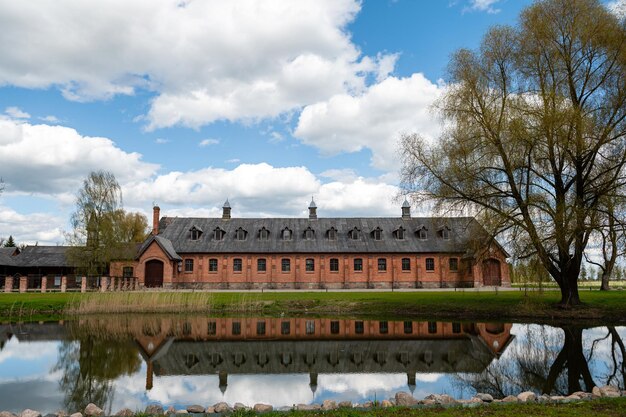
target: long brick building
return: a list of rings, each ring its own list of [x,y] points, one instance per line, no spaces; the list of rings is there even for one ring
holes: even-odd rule
[[[222,218],[202,218],[160,217],[160,207],[153,207],[153,232],[140,248],[135,261],[112,263],[111,276],[136,276],[145,287],[226,289],[281,288],[311,289],[368,288],[419,288],[501,286],[510,286],[507,254],[473,217],[411,217],[409,202],[404,202],[400,216],[392,218],[318,218],[314,201],[309,205],[309,218],[232,218],[230,203],[225,201]]]

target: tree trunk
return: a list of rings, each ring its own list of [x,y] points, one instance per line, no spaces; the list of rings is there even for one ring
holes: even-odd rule
[[[611,289],[610,288],[609,285],[610,273],[605,269],[603,272],[601,279],[601,285],[600,290],[606,291]]]
[[[578,286],[578,274],[571,273],[571,272],[566,276],[563,279],[559,284],[561,292],[561,299],[558,306],[565,308],[582,304],[579,297]]]

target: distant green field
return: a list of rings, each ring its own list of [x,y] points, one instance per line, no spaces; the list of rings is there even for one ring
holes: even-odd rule
[[[79,314],[136,313],[176,313],[280,315],[358,316],[400,318],[405,317],[477,320],[554,321],[585,320],[609,320],[617,324],[626,321],[626,291],[581,291],[581,298],[585,305],[570,309],[561,309],[555,306],[560,296],[558,291],[476,291],[469,289],[464,291],[416,292],[235,292],[132,292],[110,293],[54,293],[0,294],[0,320],[40,320],[46,317],[73,316]]]

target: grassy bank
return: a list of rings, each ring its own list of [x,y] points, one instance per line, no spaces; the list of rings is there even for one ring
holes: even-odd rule
[[[603,399],[591,401],[584,401],[573,403],[545,404],[495,404],[471,408],[421,408],[417,409],[397,408],[382,409],[376,408],[367,410],[341,409],[331,411],[317,412],[294,411],[288,413],[289,416],[298,417],[320,416],[329,417],[468,417],[515,417],[522,416],[555,417],[623,417],[626,412],[626,397],[612,399]],[[236,412],[233,417],[251,417],[257,415],[250,412]],[[262,415],[268,417],[284,417],[286,413],[273,412]]]
[[[45,317],[59,318],[65,315],[104,313],[196,313],[221,315],[236,314],[282,315],[297,316],[306,314],[322,316],[326,315],[401,318],[405,317],[451,319],[533,321],[552,322],[605,320],[617,324],[626,323],[626,292],[620,291],[605,292],[595,291],[582,293],[581,297],[585,305],[570,309],[561,309],[554,306],[559,299],[558,291],[532,292],[515,291],[505,292],[478,292],[470,290],[454,292],[278,292],[252,293],[167,292],[101,293],[0,294],[0,320],[39,320]]]

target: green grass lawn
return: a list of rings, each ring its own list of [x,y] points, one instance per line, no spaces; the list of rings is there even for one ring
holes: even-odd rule
[[[560,297],[558,291],[519,291],[479,292],[467,290],[454,292],[279,292],[252,293],[165,292],[89,293],[52,293],[0,294],[0,320],[30,318],[38,320],[43,316],[59,317],[68,314],[142,312],[281,315],[297,316],[305,314],[322,316],[326,315],[400,318],[407,317],[437,319],[540,321],[582,321],[605,320],[617,324],[626,322],[626,291],[603,292],[599,291],[581,292],[581,299],[586,305],[569,309],[561,309],[555,306]]]

